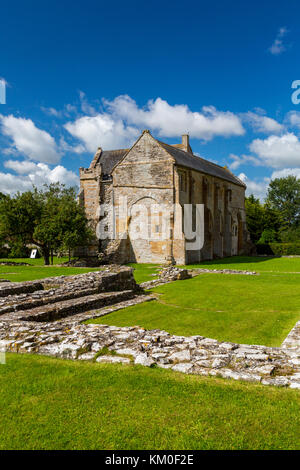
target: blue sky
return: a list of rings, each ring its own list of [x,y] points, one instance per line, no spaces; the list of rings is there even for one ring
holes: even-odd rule
[[[194,153],[228,167],[248,184],[248,192],[263,198],[270,178],[294,174],[300,177],[300,105],[292,102],[292,82],[300,78],[299,62],[300,42],[300,4],[296,1],[199,1],[105,2],[100,0],[20,1],[13,0],[1,3],[0,28],[1,49],[0,60],[0,76],[6,83],[6,104],[0,104],[0,191],[11,193],[55,180],[71,185],[78,184],[78,167],[88,166],[98,145],[104,149],[129,147],[143,128],[149,128],[155,137],[170,143],[179,142],[181,134],[189,132]]]

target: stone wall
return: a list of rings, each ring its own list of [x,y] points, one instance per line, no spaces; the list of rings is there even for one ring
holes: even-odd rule
[[[106,237],[99,242],[100,251],[106,253],[104,259],[120,263],[136,262],[147,263],[169,263],[174,262],[178,264],[195,263],[205,260],[227,256],[249,253],[250,240],[246,225],[245,208],[244,204],[245,188],[237,184],[187,168],[180,167],[161,144],[145,131],[124,157],[114,168],[111,175],[101,180],[101,170],[99,164],[87,170],[80,169],[81,187],[81,199],[94,228],[100,220]],[[182,214],[173,209],[175,202],[182,207],[186,204],[205,204],[205,241],[202,250],[188,250],[182,231]],[[172,213],[171,217],[163,214],[151,222],[146,229],[151,239],[142,236],[138,239],[130,236],[131,229],[139,223],[138,205],[144,205],[147,211],[152,204],[162,205]],[[115,208],[99,216],[99,203],[104,204],[114,204]],[[167,239],[159,239],[159,231],[163,225],[169,226]],[[126,199],[128,211],[122,214],[119,205]],[[179,181],[180,177],[184,177],[185,183],[182,187]]]

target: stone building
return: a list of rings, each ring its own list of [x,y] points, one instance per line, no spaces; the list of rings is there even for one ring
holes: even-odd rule
[[[85,254],[105,253],[106,258],[119,263],[131,262],[150,263],[173,263],[182,264],[240,254],[248,254],[252,247],[246,226],[245,207],[245,184],[231,173],[228,169],[194,155],[190,146],[188,135],[182,135],[182,144],[169,145],[154,138],[146,129],[130,149],[104,151],[98,148],[89,169],[80,168],[80,191],[79,200],[84,206],[88,217],[95,230],[102,232],[97,246],[87,247]],[[196,209],[197,205],[202,205],[202,225],[199,229],[204,239],[203,246],[195,248],[186,237],[183,223],[186,204],[191,204],[192,223],[195,227]],[[142,209],[149,216],[146,223],[141,218]],[[124,212],[124,200],[126,207]],[[163,233],[168,235],[159,236]]]

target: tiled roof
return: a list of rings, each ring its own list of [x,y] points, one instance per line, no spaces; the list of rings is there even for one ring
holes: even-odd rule
[[[170,145],[157,140],[157,141],[175,160],[178,165],[195,170],[208,175],[214,176],[238,185],[245,187],[244,183],[227,169],[223,167],[202,158],[194,155],[182,150],[182,144]],[[101,151],[99,160],[94,164],[100,164],[104,175],[110,175],[114,167],[118,164],[128,151],[128,149],[120,149],[116,150]]]
[[[128,150],[129,149],[118,149],[120,150],[116,150],[102,151],[99,161],[100,166],[101,164],[102,172],[103,174],[107,175],[111,174],[113,167],[121,160]]]
[[[173,157],[178,165],[198,171],[209,175],[214,176],[244,187],[245,185],[241,180],[231,173],[228,169],[211,162],[202,158],[191,154],[184,151],[177,147],[158,141],[161,146]]]

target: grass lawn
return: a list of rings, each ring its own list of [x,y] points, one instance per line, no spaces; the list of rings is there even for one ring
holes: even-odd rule
[[[7,279],[14,282],[20,282],[41,279],[48,277],[53,277],[63,275],[70,275],[79,274],[92,271],[96,271],[102,268],[87,268],[65,267],[56,266],[56,264],[61,264],[69,260],[66,258],[54,258],[54,266],[44,266],[44,261],[42,258],[36,259],[26,259],[0,259],[0,262],[22,262],[30,264],[32,266],[0,266],[0,279]]]
[[[296,391],[220,379],[189,376],[172,371],[135,366],[85,363],[38,356],[7,354],[7,365],[0,365],[1,398],[0,449],[169,449],[300,449],[300,394]]]
[[[128,266],[130,266],[134,268],[134,276],[137,283],[142,283],[144,282],[153,280],[157,278],[158,276],[159,269],[159,265],[155,264],[147,264],[129,263]]]
[[[148,329],[161,328],[173,334],[184,335],[201,335],[211,337],[223,341],[274,346],[279,346],[291,329],[300,318],[300,274],[292,274],[300,270],[300,258],[276,258],[270,259],[262,258],[237,257],[218,261],[204,263],[193,267],[207,266],[213,269],[227,267],[234,269],[256,270],[262,274],[256,276],[209,274],[200,275],[190,280],[180,281],[152,289],[158,296],[158,301],[142,304],[115,312],[90,322],[119,326],[130,326],[139,325]],[[145,264],[136,268],[143,275],[146,269]],[[148,270],[154,272],[157,267],[151,265]]]
[[[247,270],[259,272],[276,272],[300,273],[300,257],[292,258],[267,257],[257,256],[250,257],[244,256],[235,256],[216,260],[203,262],[199,264],[185,266],[189,268],[200,267],[215,269],[232,269]]]

